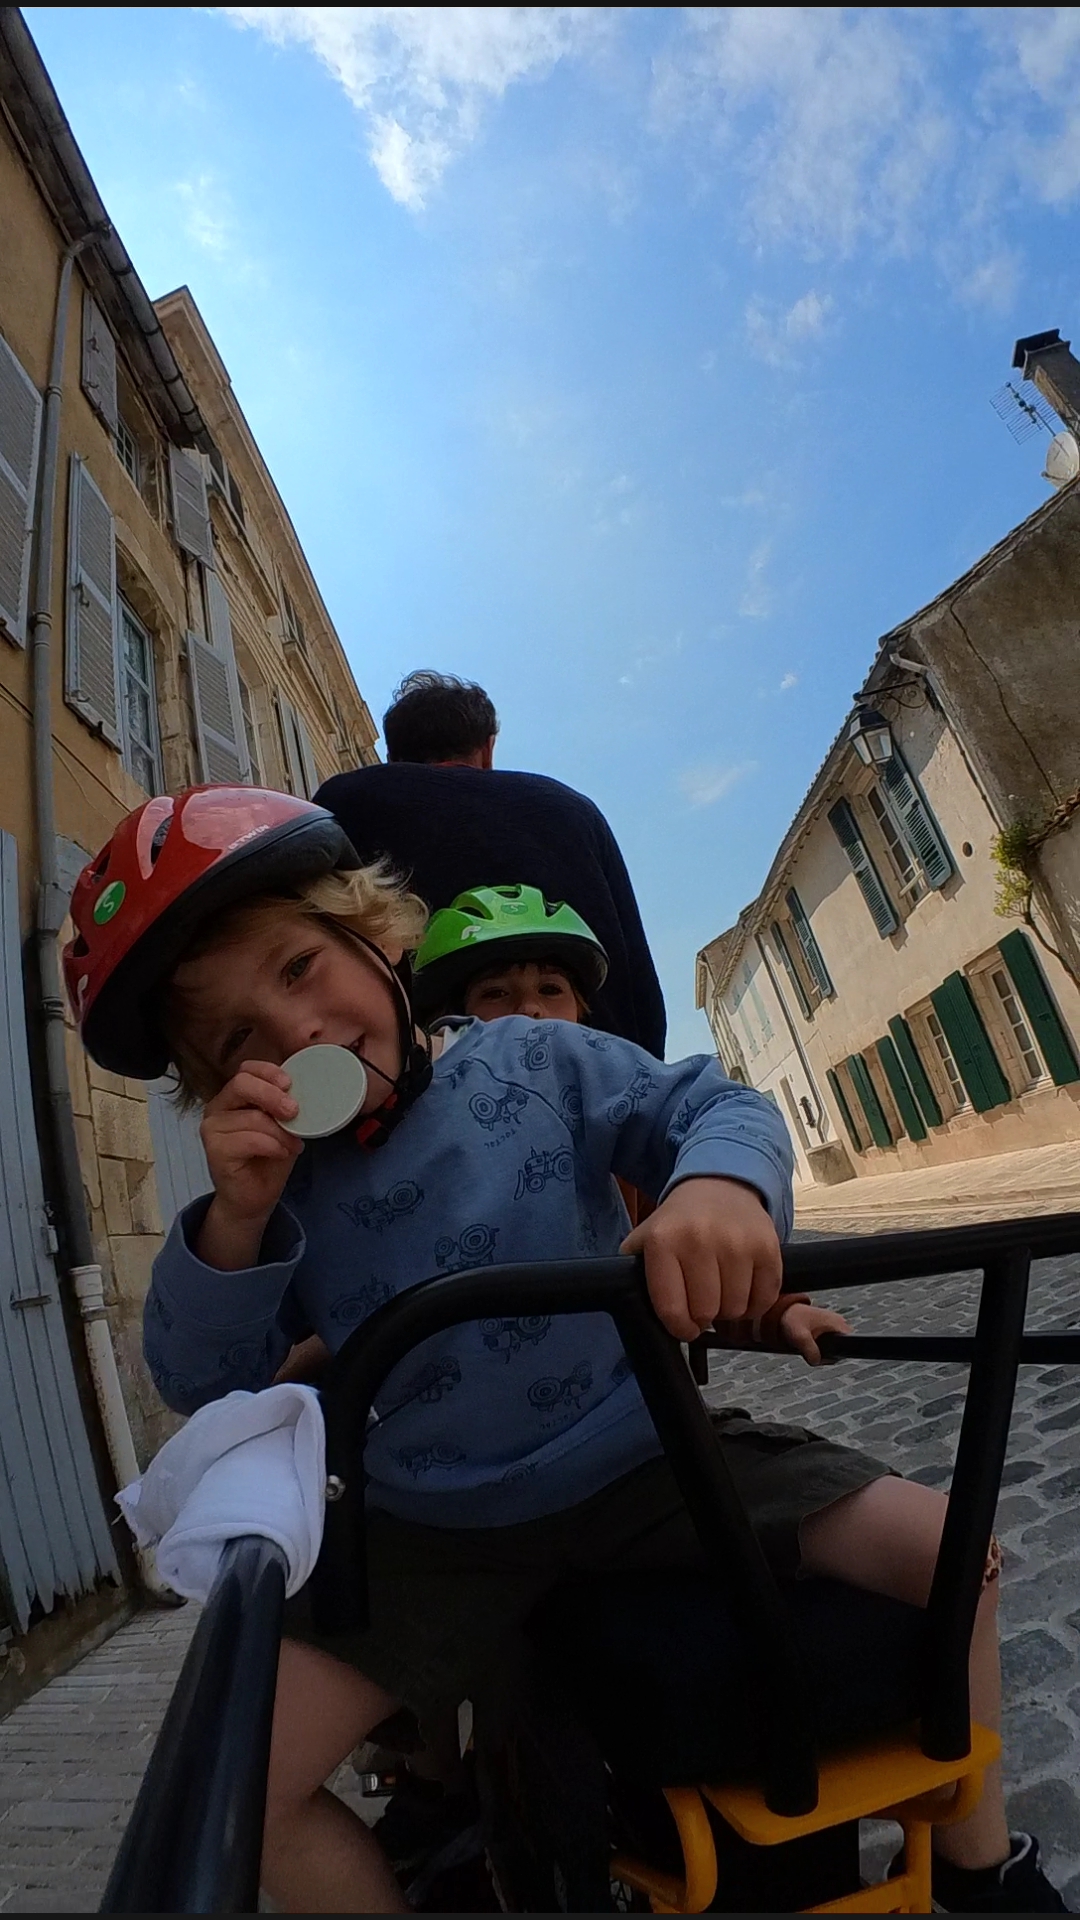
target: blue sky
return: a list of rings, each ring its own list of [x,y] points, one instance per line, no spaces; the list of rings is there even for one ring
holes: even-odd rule
[[[1040,441],[1016,446],[988,403],[1009,375],[1013,338],[1050,326],[1080,330],[1080,9],[446,8],[26,9],[26,16],[117,228],[152,295],[190,284],[299,532],[364,694],[377,717],[405,670],[431,664],[481,679],[503,716],[499,763],[553,773],[596,798],[625,849],[668,996],[673,1054],[708,1041],[693,1005],[693,954],[750,899],[885,630],[933,596],[1045,497]]]

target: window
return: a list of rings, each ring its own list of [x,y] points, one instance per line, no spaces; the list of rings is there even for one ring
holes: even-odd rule
[[[6,342],[0,337],[0,632],[11,642],[22,647],[26,640],[34,498],[42,408],[41,399],[31,380]]]
[[[921,872],[894,817],[885,793],[879,786],[873,785],[867,795],[867,801],[885,844],[897,878],[901,894],[911,906],[924,895],[927,889]]]
[[[163,791],[164,783],[161,769],[154,684],[153,649],[151,637],[122,597],[119,602],[123,740],[123,759],[128,772],[150,795]]]
[[[880,780],[897,825],[928,886],[937,890],[946,883],[955,870],[951,855],[917,781],[907,766],[899,747],[894,743],[893,755],[880,769]]]
[[[830,976],[801,900],[794,888],[789,888],[785,900],[802,957],[809,975],[816,985],[822,997],[833,997],[834,989]]]
[[[936,1061],[943,1077],[953,1111],[959,1112],[969,1108],[970,1104],[958,1067],[937,1014],[933,1009],[926,1009],[922,1017]]]
[[[969,978],[1006,1071],[1013,1093],[1020,1094],[1049,1081],[1050,1076],[1013,980],[998,948],[970,967]]]
[[[1043,1063],[1017,1000],[1011,980],[1003,964],[990,970],[989,977],[1000,1002],[1011,1032],[1016,1049],[1022,1060],[1029,1084],[1033,1085],[1048,1077]]]
[[[134,436],[122,417],[118,417],[115,438],[115,445],[118,458],[135,487],[140,488],[140,459],[138,446]]]
[[[257,786],[262,786],[261,761],[258,748],[258,737],[253,712],[250,690],[242,676],[238,676],[240,701],[249,756],[252,782]]]
[[[829,809],[828,820],[846,855],[879,934],[883,938],[897,931],[899,920],[892,902],[882,883],[876,867],[866,846],[852,807],[847,799],[840,799]]]
[[[773,944],[794,990],[798,1004],[805,1018],[811,1019],[814,1007],[820,1002],[822,996],[816,981],[807,969],[805,979],[797,966],[784,929],[774,920],[770,929]]]
[[[307,647],[303,623],[283,582],[281,590],[284,616],[286,644],[292,643],[301,648]]]

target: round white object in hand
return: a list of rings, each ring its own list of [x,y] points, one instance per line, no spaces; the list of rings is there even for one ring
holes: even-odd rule
[[[357,1056],[347,1048],[329,1044],[316,1044],[297,1052],[283,1063],[283,1070],[290,1076],[292,1096],[300,1109],[294,1118],[279,1122],[285,1130],[303,1139],[316,1139],[330,1136],[347,1126],[360,1112],[367,1094],[368,1080],[364,1066]]]

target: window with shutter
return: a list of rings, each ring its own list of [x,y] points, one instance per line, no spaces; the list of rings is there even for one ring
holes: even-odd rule
[[[797,892],[793,888],[788,890],[785,899],[797,940],[810,974],[824,997],[832,997],[834,993],[833,984],[808,918]]]
[[[250,690],[242,676],[238,676],[239,692],[252,779],[255,785],[260,786],[264,784],[261,766],[261,758],[258,746],[258,734]]]
[[[749,962],[744,962],[743,974],[745,986],[750,995],[761,1030],[764,1041],[769,1041],[773,1036],[773,1027],[759,989],[752,969]]]
[[[893,1144],[892,1133],[867,1066],[861,1055],[854,1054],[845,1062],[866,1118],[872,1142],[880,1147],[887,1148]]]
[[[896,931],[899,924],[898,917],[866,847],[849,803],[842,798],[828,811],[829,822],[848,859],[879,934],[884,938]]]
[[[170,470],[174,533],[177,543],[182,549],[212,568],[215,561],[205,480],[201,463],[197,454],[170,446]]]
[[[810,1000],[789,948],[782,928],[774,921],[771,926],[770,933],[775,948],[794,990],[798,1004],[805,1018],[810,1020],[813,1011]]]
[[[118,749],[122,746],[120,673],[117,638],[117,609],[114,520],[111,512],[80,456],[71,457],[69,480],[68,579],[65,661],[65,697],[69,705]]]
[[[956,971],[931,993],[930,999],[945,1035],[972,1105],[980,1113],[1011,1100],[1012,1092],[993,1049],[967,980]]]
[[[1058,1085],[1071,1084],[1080,1080],[1080,1066],[1072,1039],[1054,1003],[1038,957],[1028,935],[1019,928],[1005,936],[998,945],[1053,1080]]]
[[[118,418],[116,343],[104,315],[89,293],[84,291],[83,299],[82,368],[82,386],[91,404],[113,434],[117,432]]]
[[[16,645],[26,644],[34,496],[42,405],[40,395],[6,342],[0,336],[0,631]]]
[[[293,719],[296,730],[298,747],[306,797],[312,799],[320,784],[320,781],[306,724],[298,710],[293,709]]]
[[[234,652],[228,601],[222,581],[216,571],[208,570],[203,574],[209,643],[190,633],[188,639],[199,751],[205,780],[230,783],[247,782],[250,778],[250,762]]]
[[[943,1116],[907,1021],[899,1015],[889,1020],[888,1027],[923,1118],[928,1126],[942,1125]]]
[[[893,1095],[903,1125],[911,1140],[920,1141],[927,1139],[927,1130],[916,1102],[897,1049],[891,1036],[883,1036],[875,1045],[881,1066]]]
[[[864,1145],[863,1140],[838,1074],[834,1069],[828,1068],[826,1076],[851,1143],[856,1150],[862,1152]]]
[[[880,767],[880,778],[900,827],[931,888],[940,889],[954,873],[954,864],[948,848],[918,784],[905,763],[898,747],[894,746],[893,756]]]
[[[290,792],[299,797],[305,797],[304,771],[299,749],[293,707],[283,696],[279,695],[275,698],[284,758]]]

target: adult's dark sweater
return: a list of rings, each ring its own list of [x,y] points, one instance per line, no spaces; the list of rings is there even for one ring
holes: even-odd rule
[[[558,781],[531,773],[395,762],[362,768],[327,780],[314,798],[335,815],[362,859],[386,856],[432,910],[447,905],[460,893],[476,886],[520,883],[538,887],[549,901],[567,901],[593,929],[610,958],[607,980],[590,999],[591,1025],[629,1038],[663,1059],[666,1031],[664,1002],[627,870],[610,827],[594,803]]]

